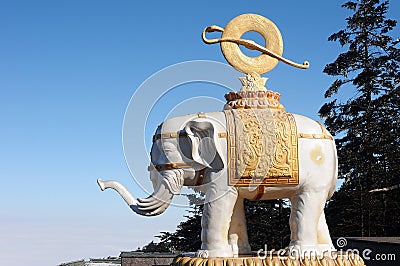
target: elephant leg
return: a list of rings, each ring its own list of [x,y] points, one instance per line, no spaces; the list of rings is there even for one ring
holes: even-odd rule
[[[325,191],[320,192],[310,191],[304,191],[297,196],[291,199],[292,205],[290,218],[291,240],[289,247],[289,252],[294,256],[300,256],[320,254],[318,250],[318,226],[321,215],[322,214],[327,194]]]
[[[231,218],[235,203],[238,196],[237,190],[232,188],[228,188],[224,191],[219,191],[215,188],[210,188],[206,194],[206,200],[204,204],[203,214],[201,223],[202,227],[201,239],[202,241],[201,249],[197,253],[197,257],[233,257],[233,252],[232,247],[228,241],[228,233],[231,221]]]
[[[244,206],[244,199],[239,197],[238,198],[234,207],[229,231],[229,243],[232,245],[234,256],[236,256],[239,254],[251,254],[251,248],[248,240],[246,220]]]
[[[332,242],[329,231],[326,221],[324,211],[322,211],[318,224],[318,231],[317,233],[319,253],[334,251],[335,249],[332,243]]]

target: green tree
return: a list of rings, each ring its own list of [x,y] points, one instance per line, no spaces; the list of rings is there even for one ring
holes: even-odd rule
[[[201,243],[201,212],[198,210],[191,210],[189,215],[185,216],[186,220],[180,223],[177,227],[176,231],[172,233],[170,232],[161,232],[159,236],[155,236],[161,240],[156,243],[152,241],[148,244],[142,248],[136,251],[149,252],[157,252],[178,253],[196,251],[200,249]]]
[[[170,251],[169,247],[168,247],[167,243],[163,242],[156,243],[152,241],[150,243],[146,245],[141,249],[140,248],[136,251],[139,251],[149,253],[169,253]]]
[[[331,223],[333,235],[360,236],[383,236],[399,234],[399,219],[395,219],[388,212],[395,210],[399,211],[399,190],[389,190],[384,193],[372,193],[371,190],[394,186],[400,183],[399,177],[400,163],[400,121],[399,117],[400,95],[400,70],[399,63],[400,59],[399,38],[395,39],[388,34],[396,27],[396,21],[386,17],[390,1],[368,0],[353,0],[341,5],[353,14],[346,19],[347,23],[346,28],[331,35],[328,41],[337,41],[347,50],[339,55],[336,60],[325,67],[324,72],[337,78],[325,93],[325,97],[331,100],[322,106],[319,112],[321,118],[325,119],[325,124],[332,134],[336,136],[339,161],[339,178],[345,178],[345,183],[328,204],[327,215]]]
[[[201,248],[201,219],[203,206],[200,204],[203,200],[203,196],[198,194],[194,194],[192,195],[187,195],[191,209],[188,211],[189,215],[184,216],[185,220],[180,223],[177,227],[176,232],[161,232],[159,236],[155,236],[161,240],[157,243],[151,242],[139,250],[145,252],[161,252],[178,253],[196,251]]]
[[[274,249],[278,250],[287,246],[290,241],[290,231],[289,224],[290,208],[287,201],[283,200],[257,201],[249,201],[245,200],[245,211],[247,223],[249,242],[253,250],[265,249],[266,244],[268,250]]]

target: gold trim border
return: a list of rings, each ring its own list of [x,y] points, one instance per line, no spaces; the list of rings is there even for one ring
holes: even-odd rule
[[[300,138],[317,139],[324,139],[333,140],[333,137],[329,135],[325,134],[313,134],[299,133],[298,136]]]
[[[162,132],[164,133],[155,134],[153,137],[153,142],[160,139],[180,138],[184,138],[187,137],[187,133],[185,132]],[[226,132],[219,132],[218,134],[218,138],[227,138],[228,133]]]

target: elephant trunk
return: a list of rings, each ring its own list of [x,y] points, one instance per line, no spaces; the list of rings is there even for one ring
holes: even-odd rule
[[[112,180],[103,181],[101,178],[97,179],[97,182],[101,190],[103,191],[108,188],[111,188],[117,191],[122,197],[129,206],[136,205],[137,205],[138,201],[135,198],[123,185],[116,181]]]
[[[170,183],[171,180],[167,178],[159,185],[157,190],[152,193],[149,197],[142,199],[136,199],[123,185],[116,181],[110,180],[104,181],[100,179],[96,180],[102,191],[108,188],[116,190],[135,213],[144,216],[154,216],[158,215],[162,213],[166,210],[170,203],[172,199],[174,194],[177,194],[176,191],[177,190],[176,185]],[[183,184],[179,184],[181,188]]]

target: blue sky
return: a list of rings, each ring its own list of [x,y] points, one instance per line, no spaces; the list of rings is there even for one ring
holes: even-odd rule
[[[0,125],[0,175],[2,186],[0,213],[0,259],[6,265],[52,265],[81,258],[115,256],[122,250],[132,250],[149,242],[161,231],[172,231],[183,218],[184,208],[171,206],[161,217],[145,218],[132,214],[120,197],[111,191],[101,192],[96,183],[96,178],[117,179],[123,183],[136,195],[142,197],[146,195],[135,183],[125,161],[122,140],[122,129],[125,111],[135,90],[154,73],[174,64],[194,60],[211,60],[226,63],[217,45],[205,45],[199,36],[206,26],[215,24],[223,27],[233,18],[242,13],[257,13],[274,21],[282,33],[284,42],[284,56],[297,62],[310,61],[311,67],[307,70],[295,69],[281,63],[272,71],[264,75],[269,78],[268,88],[280,92],[287,110],[317,119],[317,111],[324,102],[323,93],[334,79],[322,73],[324,65],[334,60],[341,49],[338,44],[326,41],[329,35],[342,28],[349,13],[339,6],[345,1],[195,1],[105,1],[101,0],[0,1]],[[159,100],[151,111],[147,127],[137,127],[145,134],[144,145],[149,146],[154,127],[174,109],[174,114],[222,109],[224,88],[204,83],[193,83],[175,88]],[[388,17],[399,19],[400,2],[392,1]],[[147,158],[140,157],[145,163],[137,172],[146,178]],[[194,104],[189,100],[196,96],[206,103]]]

